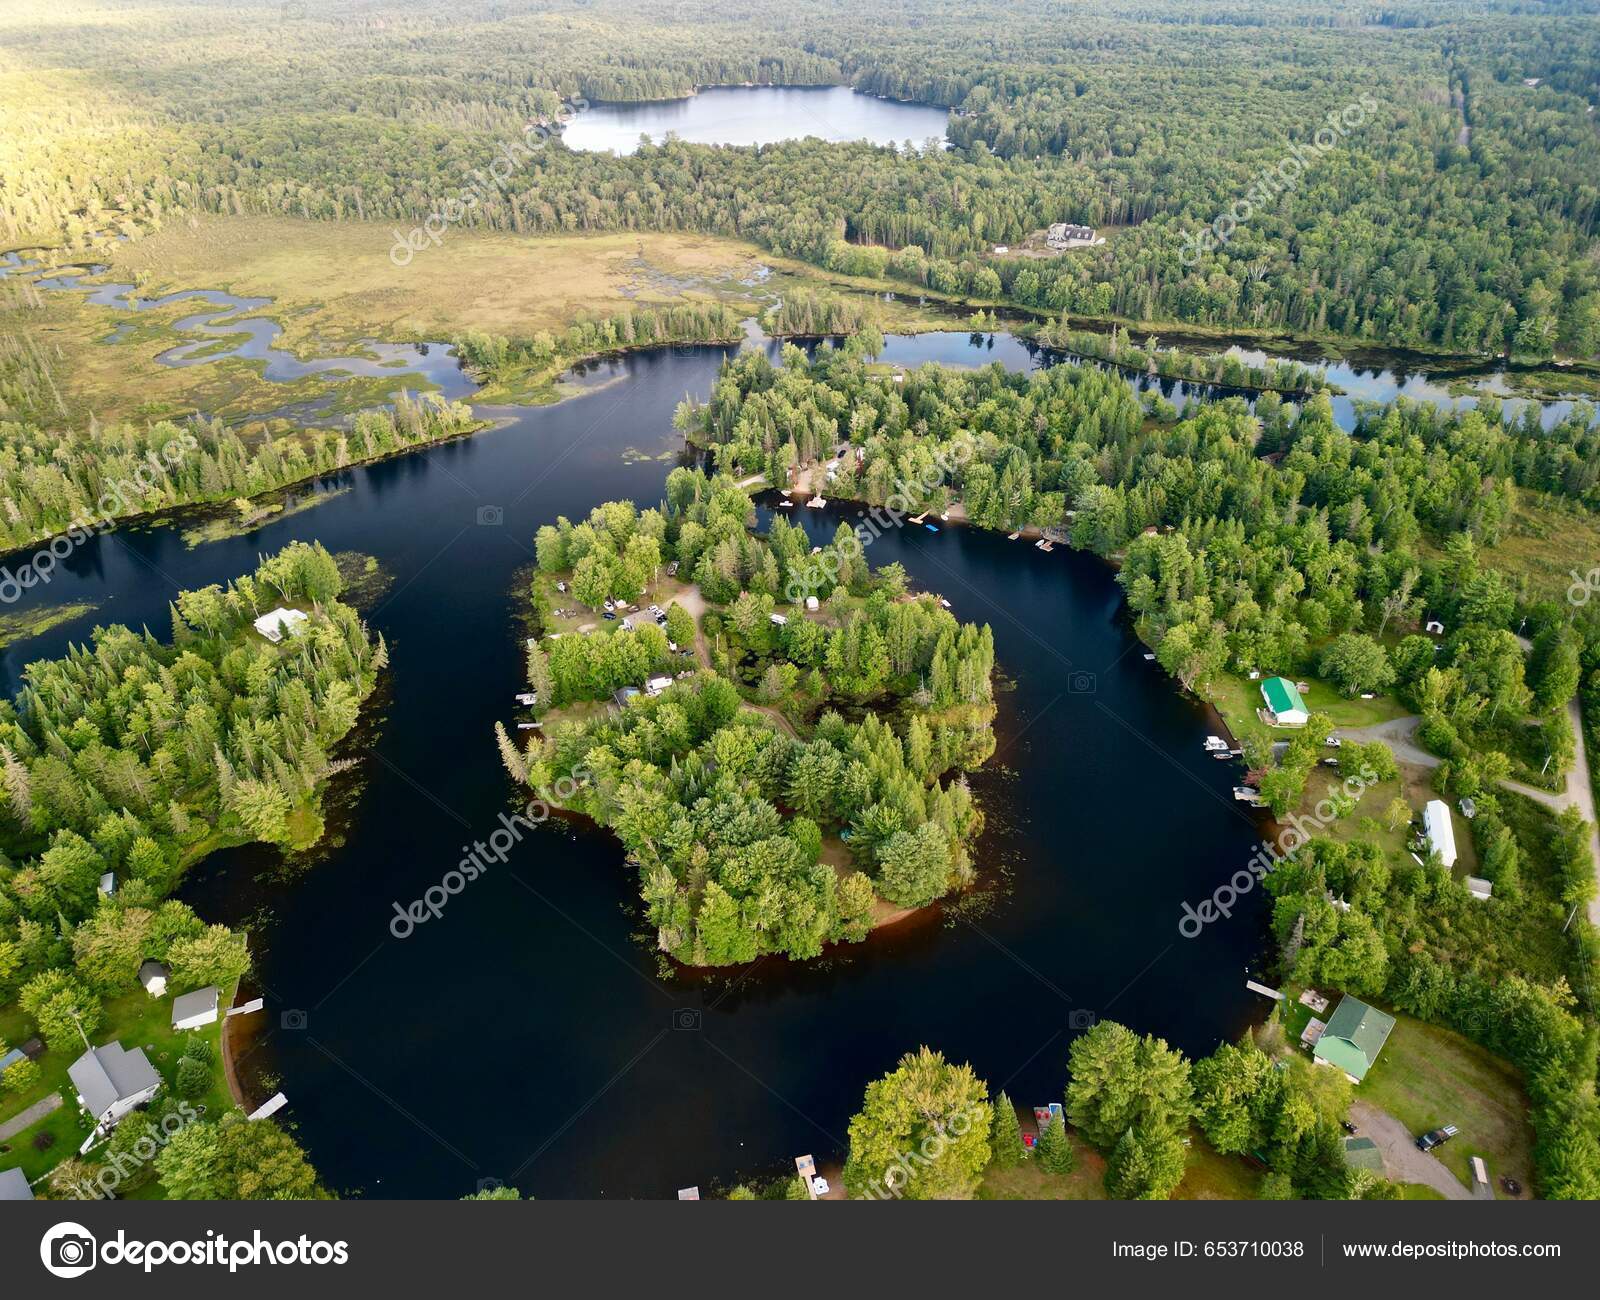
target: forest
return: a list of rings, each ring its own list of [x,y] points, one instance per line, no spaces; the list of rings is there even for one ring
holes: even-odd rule
[[[588,100],[677,97],[705,84],[834,84],[949,108],[948,148],[887,148],[800,140],[756,150],[658,142],[627,157],[576,153],[554,138],[469,210],[467,226],[528,233],[677,229],[746,237],[782,254],[952,293],[1082,316],[1268,329],[1456,351],[1593,357],[1600,348],[1600,278],[1592,253],[1600,199],[1600,140],[1594,128],[1600,34],[1579,3],[1403,5],[1372,18],[1362,6],[1099,0],[1062,20],[1044,7],[992,0],[951,12],[933,0],[904,0],[863,13],[831,0],[757,0],[734,17],[707,3],[545,3],[226,5],[213,0],[139,11],[140,22],[110,21],[93,0],[63,9],[31,0],[0,19],[0,56],[13,73],[0,105],[8,189],[2,236],[18,244],[76,242],[99,230],[136,234],[198,211],[415,224],[486,165],[502,144]],[[1106,244],[1053,259],[995,255],[1058,220],[1107,230]],[[1325,153],[1314,147],[1326,122],[1357,102],[1377,107]],[[1261,200],[1260,177],[1312,150],[1298,181]],[[1184,252],[1224,215],[1236,226],[1203,257]]]
[[[1421,719],[1417,740],[1442,758],[1435,787],[1479,806],[1471,830],[1496,898],[1486,910],[1435,860],[1389,859],[1371,844],[1322,843],[1269,877],[1282,973],[1374,996],[1477,1037],[1518,1064],[1533,1083],[1546,1194],[1594,1196],[1600,1189],[1600,1112],[1594,1107],[1593,978],[1600,965],[1600,941],[1581,917],[1596,888],[1583,819],[1572,809],[1546,829],[1524,824],[1498,789],[1508,775],[1548,788],[1574,759],[1565,706],[1585,682],[1600,683],[1600,625],[1592,615],[1534,597],[1519,578],[1482,563],[1478,552],[1499,540],[1522,493],[1584,513],[1597,508],[1598,433],[1585,406],[1551,432],[1502,418],[1493,402],[1459,414],[1406,403],[1366,410],[1352,433],[1338,429],[1321,394],[1295,407],[1268,392],[1251,408],[1237,398],[1176,409],[1154,394],[1142,404],[1123,380],[1091,366],[1062,365],[1029,375],[923,367],[897,381],[870,365],[871,339],[807,356],[789,347],[776,368],[761,354],[727,362],[708,402],[681,405],[679,423],[733,472],[761,469],[783,484],[790,470],[847,441],[859,454],[842,457],[831,495],[879,503],[911,491],[903,506],[954,511],[987,528],[1047,527],[1114,562],[1135,624],[1162,667],[1187,689],[1261,670],[1327,676],[1349,695],[1392,688]],[[1276,755],[1247,740],[1246,766],[1261,770],[1260,794],[1280,817],[1298,807],[1331,726],[1318,715]],[[1380,744],[1341,749],[1340,770],[1393,760]],[[1523,1007],[1486,1017],[1484,1006],[1510,997]],[[1577,944],[1553,947],[1548,935],[1564,927]],[[1423,633],[1429,619],[1449,629],[1442,637]]]
[[[120,625],[105,626],[63,658],[28,664],[18,697],[0,703],[0,765],[6,800],[0,807],[0,1011],[12,1003],[49,1049],[44,1061],[78,1056],[85,1034],[102,1043],[122,1028],[108,1010],[137,988],[138,969],[148,959],[166,963],[173,994],[213,984],[230,992],[251,963],[245,933],[203,923],[187,905],[169,898],[187,868],[217,848],[254,841],[304,848],[321,835],[320,791],[348,762],[333,756],[387,663],[387,648],[339,598],[344,583],[334,558],[318,545],[296,542],[229,584],[180,593],[173,605],[170,643]],[[168,1195],[183,1195],[183,1151],[196,1147],[188,1185],[193,1195],[306,1195],[316,1184],[292,1140],[271,1124],[236,1133],[225,1119],[175,1143]],[[202,1051],[173,1062],[168,1091],[140,1123],[120,1126],[118,1142],[134,1142],[183,1098],[199,1096],[210,1084],[214,1063]],[[282,605],[310,613],[305,630],[273,646],[251,626],[260,613]],[[39,1065],[29,1059],[12,1066],[2,1081],[8,1105],[41,1091]],[[58,1169],[62,1196],[94,1175],[93,1162],[70,1160]],[[270,1156],[277,1167],[234,1168]]]
[[[502,727],[497,736],[511,776],[543,793],[561,779],[578,780],[578,793],[565,803],[614,830],[628,850],[660,948],[689,965],[733,966],[775,951],[797,960],[818,956],[826,943],[864,939],[878,898],[897,908],[924,907],[976,878],[969,849],[983,822],[961,775],[991,754],[993,639],[989,628],[960,623],[930,596],[912,596],[897,565],[873,572],[849,528],[815,556],[801,531],[779,517],[766,537],[750,533],[751,501],[730,479],[679,468],[669,476],[664,511],[608,502],[576,525],[565,519],[539,529],[538,569],[589,608],[644,599],[670,562],[711,606],[698,619],[676,602],[655,623],[544,637],[528,648],[529,682],[546,724],[519,752]],[[654,673],[663,685],[604,712],[562,717],[564,707],[642,685]],[[797,579],[816,597],[814,611],[783,597]],[[698,661],[694,643],[703,636],[711,647],[709,664]]]

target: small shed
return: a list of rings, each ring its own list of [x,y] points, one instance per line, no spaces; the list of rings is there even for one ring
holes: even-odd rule
[[[1479,877],[1467,876],[1464,880],[1470,895],[1474,898],[1484,900],[1492,898],[1493,885],[1491,881]]]
[[[141,965],[138,972],[138,981],[150,997],[159,998],[166,995],[169,971],[162,963],[149,959]]]
[[[788,619],[786,615],[778,613],[772,613],[769,617],[771,624],[778,627],[783,627],[787,625]]]
[[[1429,846],[1438,856],[1442,864],[1449,869],[1458,860],[1449,805],[1442,800],[1434,799],[1427,803],[1424,810],[1424,825]]]
[[[805,608],[809,611],[814,612],[818,610],[820,606],[819,600],[816,595],[808,595],[805,600]]]
[[[309,617],[305,612],[284,607],[278,607],[254,620],[253,625],[257,632],[270,642],[276,644],[282,641],[285,635],[298,636],[309,621]]]
[[[103,896],[109,898],[115,896],[116,886],[116,881],[114,873],[109,871],[101,875],[98,884],[98,892]]]
[[[218,1018],[219,990],[215,985],[183,994],[173,1000],[172,1027],[176,1030],[193,1030],[216,1022]]]

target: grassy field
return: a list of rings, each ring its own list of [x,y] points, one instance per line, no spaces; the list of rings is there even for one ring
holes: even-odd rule
[[[1479,550],[1480,566],[1498,569],[1511,578],[1525,580],[1533,599],[1551,599],[1565,606],[1567,589],[1574,583],[1573,572],[1585,576],[1600,560],[1600,516],[1580,511],[1569,511],[1536,493],[1524,491],[1518,494],[1517,504],[1497,544]],[[1443,553],[1433,540],[1424,536],[1418,546],[1428,558],[1438,560]]]
[[[1359,1097],[1386,1110],[1416,1135],[1445,1124],[1457,1124],[1461,1134],[1435,1153],[1465,1185],[1471,1186],[1470,1156],[1483,1156],[1498,1194],[1500,1175],[1511,1175],[1526,1188],[1531,1185],[1533,1138],[1519,1072],[1507,1062],[1452,1031],[1400,1016],[1381,1056],[1359,1089]]]
[[[212,1081],[207,1093],[192,1103],[214,1118],[233,1106],[221,1062],[220,1038],[223,1020],[197,1031],[176,1031],[171,1028],[172,997],[152,998],[140,989],[105,1002],[102,1026],[90,1037],[97,1046],[116,1039],[126,1048],[143,1047],[151,1064],[170,1087],[183,1049],[194,1033],[203,1036],[212,1047]],[[0,1146],[0,1168],[21,1167],[32,1181],[75,1153],[91,1129],[78,1105],[67,1069],[84,1051],[76,1044],[66,1049],[49,1048],[38,1061],[42,1076],[34,1089],[20,1095],[6,1094],[0,1101],[0,1121],[7,1119],[55,1091],[61,1094],[65,1103],[41,1121]],[[15,1005],[0,1009],[0,1039],[15,1047],[34,1035],[35,1027]],[[42,1150],[35,1143],[42,1135],[51,1140]],[[221,1000],[224,1007],[232,1003],[231,992]]]
[[[1269,727],[1257,717],[1257,710],[1264,707],[1259,682],[1232,674],[1219,674],[1200,684],[1199,694],[1216,708],[1237,740],[1242,743],[1252,736],[1274,741],[1290,739],[1294,731]],[[1300,677],[1310,688],[1303,693],[1306,705],[1313,713],[1326,713],[1338,728],[1360,728],[1404,716],[1408,710],[1393,696],[1381,695],[1373,699],[1348,699],[1339,694],[1332,685],[1314,677]]]

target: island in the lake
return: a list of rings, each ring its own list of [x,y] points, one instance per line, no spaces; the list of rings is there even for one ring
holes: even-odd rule
[[[527,639],[528,715],[514,741],[502,723],[497,732],[505,765],[516,780],[615,831],[639,871],[642,896],[662,949],[690,966],[725,966],[777,952],[796,959],[815,957],[831,942],[851,941],[973,883],[972,845],[984,822],[962,775],[993,753],[992,631],[956,620],[938,596],[913,594],[899,565],[872,570],[856,533],[843,524],[830,546],[811,548],[804,530],[778,516],[765,536],[752,532],[753,502],[732,479],[679,468],[668,476],[665,508],[640,511],[631,502],[607,502],[577,525],[564,518],[539,530],[531,597],[542,636]]]

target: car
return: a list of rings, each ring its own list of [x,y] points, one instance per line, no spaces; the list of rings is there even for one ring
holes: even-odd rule
[[[1416,1145],[1418,1149],[1425,1152],[1430,1151],[1443,1144],[1458,1135],[1458,1128],[1453,1125],[1447,1125],[1419,1136],[1416,1140]]]
[[[615,621],[616,617],[615,613],[609,610],[608,610],[603,613],[603,618],[606,620]]]
[[[1351,1134],[1359,1133],[1358,1126],[1347,1119],[1340,1122],[1345,1131]]]

